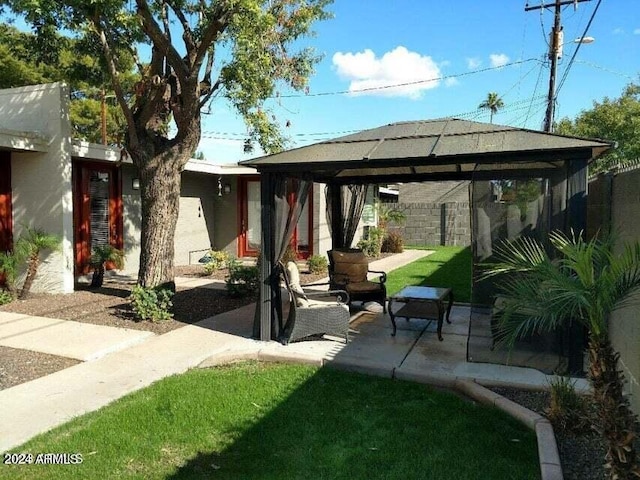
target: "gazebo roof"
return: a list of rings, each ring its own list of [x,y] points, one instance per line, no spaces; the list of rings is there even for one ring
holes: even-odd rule
[[[271,155],[240,162],[244,165],[255,167],[260,171],[286,172],[292,175],[311,175],[315,181],[330,181],[344,183],[356,183],[453,179],[469,179],[474,171],[510,172],[562,168],[565,161],[595,159],[614,146],[613,142],[564,136],[537,131],[458,119],[441,120],[399,122]]]

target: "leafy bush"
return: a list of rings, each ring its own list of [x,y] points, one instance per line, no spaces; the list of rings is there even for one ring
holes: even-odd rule
[[[13,292],[16,277],[17,273],[18,264],[20,260],[13,252],[0,252],[0,275],[4,276],[6,287],[9,292]]]
[[[296,250],[291,246],[293,245],[289,244],[286,249],[282,259],[282,263],[286,265],[289,261],[291,261],[296,262],[298,256]]]
[[[211,250],[208,254],[209,261],[204,265],[204,271],[209,275],[215,271],[227,267],[230,259],[230,255],[225,251],[221,250],[219,251],[215,250]]]
[[[13,296],[9,291],[2,289],[0,289],[0,305],[4,305],[9,303],[13,300]]]
[[[564,376],[557,376],[550,381],[551,393],[550,405],[546,413],[553,426],[560,431],[569,431],[578,432],[589,428],[589,422],[587,412],[587,402],[575,389],[575,382],[568,377]]]
[[[258,266],[244,266],[236,259],[235,259],[229,263],[229,275],[225,281],[228,295],[234,297],[254,296],[257,294],[259,285],[259,270]]]
[[[313,255],[307,259],[307,264],[309,272],[315,274],[319,274],[323,273],[327,271],[328,263],[327,258],[321,255]]]
[[[123,250],[118,249],[111,245],[108,244],[95,247],[89,261],[90,266],[94,268],[91,285],[94,288],[98,288],[103,285],[106,266],[106,263],[111,262],[118,269],[124,268],[124,263],[125,255]]]
[[[384,233],[383,229],[375,227],[371,227],[368,231],[367,237],[363,239],[358,242],[357,247],[361,249],[365,254],[366,256],[375,258],[380,256],[382,245],[382,241]]]
[[[390,231],[392,232],[388,232],[383,241],[381,249],[382,252],[395,253],[402,253],[404,250],[404,240],[401,234],[395,231]]]
[[[129,299],[136,319],[143,320],[149,320],[155,322],[170,320],[173,316],[169,309],[173,306],[171,299],[174,293],[170,290],[165,288],[148,288],[137,285],[132,289]]]

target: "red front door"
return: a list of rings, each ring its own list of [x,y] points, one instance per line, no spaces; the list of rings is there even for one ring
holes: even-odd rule
[[[97,246],[109,244],[119,249],[123,248],[122,201],[120,172],[117,167],[109,164],[91,163],[74,160],[73,165],[74,203],[74,242],[75,270],[76,276],[90,272],[89,261],[92,250]]]
[[[261,236],[261,220],[260,179],[256,176],[240,178],[238,192],[239,218],[238,257],[257,256],[260,250]],[[312,201],[313,195],[311,190],[309,196],[297,225],[291,242],[297,253],[299,259],[307,259],[313,250],[312,245],[313,232]]]
[[[12,200],[11,177],[11,156],[10,152],[0,151],[0,253],[12,250],[12,229],[13,225],[12,216]],[[4,285],[4,277],[0,274],[0,285]]]

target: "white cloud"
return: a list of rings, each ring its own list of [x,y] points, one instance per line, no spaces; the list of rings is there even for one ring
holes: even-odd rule
[[[489,55],[490,63],[492,67],[501,67],[505,65],[509,62],[509,58],[506,54],[500,53],[502,54],[491,54]]]
[[[637,28],[633,30],[633,34],[636,35],[640,35],[640,28]]]
[[[616,27],[612,32],[615,36],[616,35],[624,34],[624,29],[620,27]]]
[[[387,52],[379,58],[369,49],[355,53],[349,52],[345,53],[339,52],[335,53],[332,60],[339,76],[350,81],[349,91],[360,95],[364,94],[386,96],[403,96],[415,99],[419,98],[424,90],[436,88],[440,82],[441,72],[439,67],[430,56],[425,56],[410,51],[402,46],[398,46],[394,50]],[[394,85],[408,84],[413,82],[421,82],[390,88],[380,88]],[[374,89],[366,92],[358,92],[365,89]]]
[[[444,83],[446,87],[452,87],[458,85],[459,85],[460,82],[454,77],[446,78]]]
[[[482,60],[474,57],[475,58],[467,58],[466,60],[468,69],[473,70],[477,69],[478,68],[482,65]]]

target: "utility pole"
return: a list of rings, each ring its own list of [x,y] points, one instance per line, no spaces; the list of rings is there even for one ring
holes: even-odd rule
[[[102,141],[103,145],[107,145],[107,125],[106,98],[106,94],[104,89],[102,89],[101,94],[101,133]]]
[[[544,132],[552,132],[555,103],[555,89],[557,65],[557,61],[560,55],[561,49],[563,42],[561,20],[561,6],[572,4],[575,6],[579,3],[591,0],[555,0],[554,3],[531,6],[526,3],[525,11],[537,10],[544,8],[554,7],[554,24],[551,32],[550,39],[549,60],[550,58],[550,71],[549,88],[547,100],[547,108],[545,116],[544,127]]]

